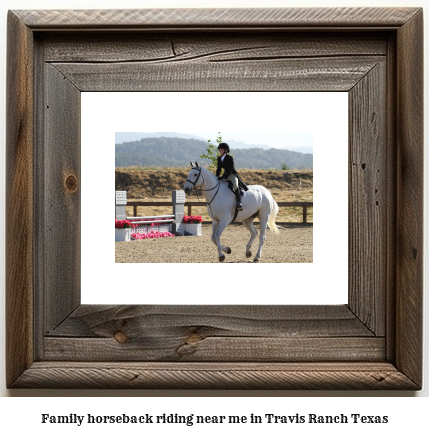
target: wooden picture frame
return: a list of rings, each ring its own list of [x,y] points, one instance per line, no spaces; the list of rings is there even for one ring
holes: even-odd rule
[[[8,17],[7,91],[7,193],[6,242],[7,387],[18,388],[315,389],[422,389],[423,161],[423,11],[418,8],[299,8],[295,9],[108,10],[100,11],[10,11]],[[332,306],[85,306],[80,303],[80,94],[86,91],[345,91],[349,93],[349,304]]]

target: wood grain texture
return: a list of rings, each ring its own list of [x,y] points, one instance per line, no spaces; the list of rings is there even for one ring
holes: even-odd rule
[[[324,389],[355,390],[363,389],[376,390],[403,389],[416,389],[416,385],[389,363],[336,363],[321,363],[317,364],[301,362],[297,364],[273,363],[268,364],[256,363],[233,363],[223,364],[185,363],[173,365],[169,363],[96,363],[67,363],[44,362],[36,363],[15,383],[14,387],[49,388],[66,388],[129,389],[237,389],[255,390],[260,389],[305,389],[320,390]]]
[[[385,28],[401,26],[416,14],[418,8],[350,8],[340,7],[338,8],[267,8],[189,9],[150,9],[128,10],[48,10],[14,11],[27,26],[33,29],[110,29],[149,29],[163,28],[171,26],[177,30],[183,30],[193,28],[242,28],[279,27],[283,29],[306,28],[342,27],[349,28],[363,28],[372,27]]]
[[[45,305],[44,325],[45,332],[51,330],[66,318],[80,303],[80,228],[81,224],[80,199],[80,91],[73,85],[53,66],[45,64],[45,79],[46,85],[44,98],[45,140],[46,153],[43,158],[44,178],[41,188],[44,192],[44,223],[43,236],[45,243],[40,255],[45,259],[44,271],[40,273],[45,275],[44,285]]]
[[[64,337],[112,338],[117,331],[123,331],[130,340],[150,336],[166,337],[176,331],[185,338],[192,334],[197,335],[201,338],[214,335],[222,337],[322,337],[366,337],[374,335],[353,313],[346,305],[324,306],[260,306],[244,305],[212,306],[186,305],[178,306],[160,305],[142,306],[138,305],[124,306],[81,305],[62,323],[48,334],[49,336]]]
[[[11,384],[17,377],[31,365],[33,350],[33,277],[34,273],[33,256],[33,196],[34,192],[33,171],[33,87],[32,64],[33,54],[31,33],[13,14],[8,13],[7,75],[7,93],[8,109],[6,113],[7,130],[6,135],[6,230],[6,334],[7,384]]]
[[[34,241],[33,245],[34,255],[34,269],[39,272],[34,275],[34,288],[33,292],[34,306],[34,350],[33,357],[36,361],[40,359],[40,352],[43,348],[43,339],[46,331],[45,324],[45,315],[46,263],[46,258],[43,254],[45,251],[45,190],[43,189],[45,178],[45,155],[50,152],[45,148],[45,113],[46,109],[44,81],[45,83],[45,76],[44,49],[43,44],[34,43],[34,62],[35,66],[34,78],[36,86],[34,92],[34,111],[37,116],[35,116],[34,149],[33,155],[34,163],[34,208],[33,212],[34,220]]]
[[[169,336],[161,337],[149,334],[137,337],[128,337],[121,331],[117,331],[111,339],[61,338],[46,338],[44,360],[51,361],[75,361],[88,362],[110,361],[115,362],[123,360],[125,354],[129,362],[186,362],[322,362],[327,361],[332,362],[357,361],[364,362],[383,362],[385,358],[385,340],[381,338],[350,338],[344,337],[332,338],[318,337],[274,338],[270,336],[266,337],[224,337],[220,335],[215,335],[203,338],[197,333],[192,333],[187,336],[181,334],[180,330],[171,328]]]
[[[241,62],[185,62],[149,63],[141,62],[110,64],[54,63],[55,67],[60,71],[77,87],[83,91],[90,92],[104,91],[117,92],[132,91],[136,92],[149,91],[246,91],[253,88],[263,91],[348,91],[370,71],[382,59],[377,57],[338,57],[316,59],[306,58],[248,60]]]
[[[377,335],[385,335],[386,276],[387,224],[388,217],[387,212],[389,201],[386,195],[386,181],[388,177],[386,131],[387,127],[385,110],[386,94],[386,87],[384,78],[386,74],[386,62],[380,62],[360,81],[355,85],[349,94],[349,241],[349,306],[362,322]]]
[[[147,63],[192,61],[201,62],[231,62],[261,59],[266,60],[288,58],[316,58],[350,56],[366,56],[387,55],[386,37],[376,34],[362,35],[358,40],[350,33],[339,33],[336,37],[329,34],[319,34],[316,39],[314,34],[290,34],[286,36],[281,32],[271,32],[209,33],[203,32],[188,34],[183,33],[165,32],[161,34],[108,34],[100,31],[90,37],[77,33],[64,38],[58,37],[52,38],[49,33],[43,36],[46,62],[91,63],[143,62]],[[106,40],[109,40],[109,49],[106,54]]]
[[[387,218],[385,231],[387,236],[386,247],[386,292],[385,296],[386,300],[386,330],[388,333],[386,336],[386,359],[389,361],[395,361],[396,345],[396,285],[396,262],[397,200],[397,137],[396,133],[397,125],[397,106],[396,99],[397,89],[396,85],[397,81],[397,76],[396,72],[397,64],[397,53],[396,34],[391,34],[388,38],[388,51],[386,59],[387,63],[387,74],[386,87],[387,95],[386,106],[391,109],[386,114],[387,129],[386,130],[387,146],[386,153],[387,177],[385,181],[386,195],[389,200],[386,205],[386,212]]]
[[[396,339],[398,367],[417,383],[422,384],[422,350],[423,272],[423,176],[424,172],[423,125],[423,14],[421,10],[414,18],[398,31],[398,67],[397,72],[398,82],[402,84],[397,95],[397,111],[398,189],[397,218],[398,222],[397,241],[396,285],[397,297],[397,334]]]
[[[50,333],[46,339],[44,360],[98,361],[103,358],[113,361],[120,360],[125,350],[129,361],[322,361],[341,361],[349,359],[365,361],[382,361],[385,357],[385,338],[376,338],[345,305],[333,306],[98,306],[82,306],[71,314],[69,318]]]
[[[11,217],[24,216],[23,233],[7,242],[7,313],[8,387],[302,389],[417,389],[421,388],[422,266],[422,81],[422,10],[414,8],[339,8],[297,9],[183,10],[99,11],[21,11],[9,14],[8,102],[7,191],[13,205],[7,207]],[[80,91],[228,90],[233,91],[350,91],[351,275],[348,307],[237,307],[79,306],[80,175],[79,171]],[[58,219],[67,227],[68,248],[60,245]]]

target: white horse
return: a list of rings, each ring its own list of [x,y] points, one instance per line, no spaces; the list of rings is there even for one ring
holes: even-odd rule
[[[207,210],[209,215],[212,219],[212,233],[211,240],[217,246],[220,262],[225,261],[225,256],[222,252],[229,254],[231,253],[231,248],[222,246],[220,242],[220,237],[225,228],[233,221],[236,209],[236,198],[229,188],[207,169],[199,166],[197,162],[194,164],[191,162],[192,169],[189,174],[183,189],[188,195],[195,186],[201,186],[207,202]],[[275,219],[278,212],[278,206],[271,194],[267,189],[262,186],[256,185],[248,185],[249,189],[242,198],[243,211],[239,211],[235,221],[242,221],[245,226],[249,231],[251,235],[250,239],[246,246],[246,258],[250,258],[252,255],[250,248],[258,233],[253,224],[254,219],[258,216],[260,224],[259,248],[253,262],[258,262],[261,256],[262,248],[266,238],[265,236],[267,224],[273,232],[279,233],[279,231],[275,223]]]

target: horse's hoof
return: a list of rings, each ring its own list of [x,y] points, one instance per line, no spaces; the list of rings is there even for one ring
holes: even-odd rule
[[[231,254],[232,250],[231,252],[231,248],[228,247],[227,246],[225,251],[227,254]]]
[[[225,256],[223,254],[220,258],[219,256],[219,262],[223,262],[225,260]]]
[[[256,259],[256,257],[253,262],[255,263],[259,262],[260,259]]]
[[[250,258],[252,256],[252,252],[250,251],[246,253],[246,258]]]

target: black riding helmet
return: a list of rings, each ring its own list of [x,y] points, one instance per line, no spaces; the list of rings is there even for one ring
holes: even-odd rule
[[[229,145],[226,143],[223,142],[219,144],[218,149],[219,151],[219,149],[223,149],[227,152],[225,153],[229,153],[230,151]]]

